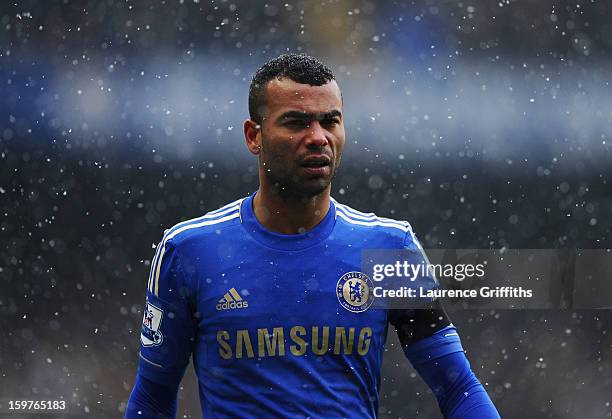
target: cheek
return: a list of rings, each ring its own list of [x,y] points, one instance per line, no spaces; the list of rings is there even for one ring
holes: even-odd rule
[[[290,161],[290,156],[292,153],[293,141],[288,140],[285,138],[271,138],[267,137],[269,138],[262,139],[262,155],[264,158],[272,163],[275,163],[281,160],[284,162]]]
[[[344,130],[342,130],[336,138],[337,139],[336,144],[336,151],[338,155],[342,154],[345,144],[345,139]]]

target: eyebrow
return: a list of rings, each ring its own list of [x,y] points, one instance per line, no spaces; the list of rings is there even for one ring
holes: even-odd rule
[[[278,120],[289,119],[296,119],[309,121],[318,120],[318,121],[327,120],[337,117],[342,118],[342,113],[338,110],[333,110],[329,112],[323,113],[308,113],[300,111],[292,110],[284,113],[279,116]]]

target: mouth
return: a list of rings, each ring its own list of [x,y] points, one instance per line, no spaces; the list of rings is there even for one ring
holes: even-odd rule
[[[315,157],[309,157],[303,160],[301,164],[302,167],[309,168],[320,168],[328,166],[332,163],[329,157],[325,156],[317,156]]]
[[[326,176],[330,173],[331,159],[326,156],[312,156],[303,160],[300,165],[306,173],[312,176],[318,177],[322,176]]]

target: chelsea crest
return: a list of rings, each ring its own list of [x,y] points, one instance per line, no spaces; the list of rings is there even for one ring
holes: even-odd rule
[[[343,307],[349,311],[357,313],[365,311],[372,305],[374,299],[373,288],[373,284],[370,278],[366,274],[359,272],[353,271],[344,274],[338,281],[336,289],[336,293],[338,300]]]

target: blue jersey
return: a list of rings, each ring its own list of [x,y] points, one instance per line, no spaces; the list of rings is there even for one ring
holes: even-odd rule
[[[182,222],[166,231],[152,262],[141,337],[140,374],[160,384],[175,384],[180,381],[192,353],[204,417],[268,417],[272,416],[331,417],[376,417],[383,349],[391,311],[372,307],[371,280],[361,273],[361,250],[366,249],[420,249],[408,223],[359,212],[332,200],[327,216],[314,228],[304,234],[284,235],[267,230],[256,219],[253,209],[253,195],[193,220]]]

